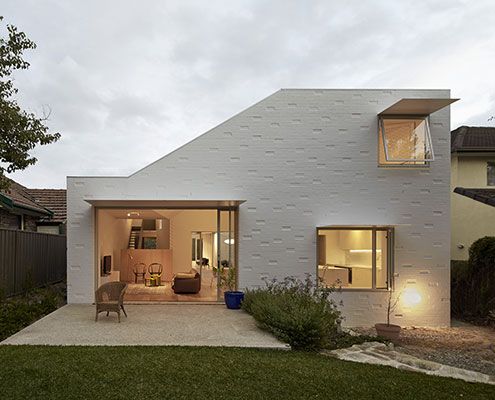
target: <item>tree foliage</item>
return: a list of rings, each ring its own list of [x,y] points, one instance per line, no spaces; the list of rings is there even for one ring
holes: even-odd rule
[[[24,32],[19,32],[15,26],[7,25],[8,38],[0,37],[0,189],[7,187],[8,183],[5,174],[24,169],[36,163],[37,159],[29,152],[39,145],[45,145],[57,141],[60,137],[60,133],[50,133],[45,123],[48,117],[47,113],[40,118],[33,114],[22,109],[14,97],[18,91],[14,84],[12,75],[15,70],[23,70],[28,69],[30,65],[23,57],[24,50],[36,49],[36,44],[28,38]],[[0,16],[0,24],[4,18]]]
[[[495,312],[495,237],[484,237],[475,241],[471,246],[469,250],[469,261],[457,261],[452,263],[451,278],[451,294],[452,312],[454,316],[470,320],[481,321],[487,321],[491,312]]]

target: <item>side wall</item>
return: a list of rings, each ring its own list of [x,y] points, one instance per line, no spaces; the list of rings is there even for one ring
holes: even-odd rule
[[[468,252],[469,248],[474,241],[482,237],[495,235],[495,210],[492,206],[483,204],[479,202],[452,192],[455,187],[476,188],[494,188],[491,186],[487,186],[487,161],[495,161],[495,156],[452,155],[452,169],[451,202],[452,206],[451,213],[452,232],[451,245],[451,259],[456,260],[467,260],[469,256]],[[464,248],[459,248],[460,244]]]
[[[92,302],[94,285],[90,276],[93,266],[92,210],[84,198],[216,200],[221,199],[246,200],[239,210],[239,284],[241,288],[263,285],[264,278],[292,275],[316,274],[316,227],[330,225],[394,225],[396,229],[395,264],[395,282],[398,289],[408,286],[415,287],[422,297],[422,302],[411,310],[400,306],[393,319],[403,325],[448,325],[450,321],[450,117],[448,108],[432,114],[430,124],[436,158],[429,168],[418,170],[377,168],[377,114],[402,98],[449,98],[448,90],[289,90],[277,92],[172,153],[127,178],[68,178],[69,242],[69,302]],[[387,294],[383,292],[343,292],[338,296],[343,302],[346,325],[369,325],[385,319],[385,301]]]

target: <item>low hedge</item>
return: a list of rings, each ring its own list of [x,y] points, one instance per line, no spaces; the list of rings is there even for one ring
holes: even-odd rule
[[[15,333],[42,317],[56,310],[62,300],[60,295],[55,291],[50,288],[32,290],[24,295],[12,298],[0,300],[0,342]]]
[[[266,283],[266,287],[253,290],[246,290],[242,308],[254,317],[260,327],[271,332],[282,341],[286,342],[294,349],[315,350],[329,346],[332,337],[336,337],[341,319],[341,314],[336,305],[329,297],[331,290],[317,288],[311,278],[308,275],[304,281],[289,277],[280,282],[274,280]]]

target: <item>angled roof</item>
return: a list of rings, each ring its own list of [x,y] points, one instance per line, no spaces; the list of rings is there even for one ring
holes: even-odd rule
[[[66,189],[27,189],[28,192],[37,204],[53,212],[53,215],[50,221],[55,222],[65,222],[67,218],[66,193]]]
[[[473,199],[477,201],[485,204],[490,205],[495,207],[495,189],[469,188],[455,187],[454,192],[459,194]]]
[[[66,189],[30,189],[10,179],[10,184],[8,188],[0,191],[0,207],[4,208],[12,212],[29,214],[39,216],[51,222],[64,222],[66,219]]]
[[[451,132],[451,153],[460,152],[495,152],[495,127],[480,127],[462,126]]]

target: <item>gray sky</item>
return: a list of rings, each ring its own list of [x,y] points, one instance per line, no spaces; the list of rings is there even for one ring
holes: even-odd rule
[[[495,125],[495,121],[487,121],[495,112],[495,0],[381,1],[205,1],[149,1],[3,0],[0,12],[6,23],[15,25],[37,43],[38,48],[26,54],[32,68],[15,75],[22,106],[39,113],[44,104],[52,109],[49,126],[63,135],[60,142],[37,149],[38,164],[10,176],[28,187],[65,187],[66,175],[127,175],[151,162],[282,87],[357,88],[451,88],[453,96],[463,99],[452,107],[452,129],[462,124]]]

